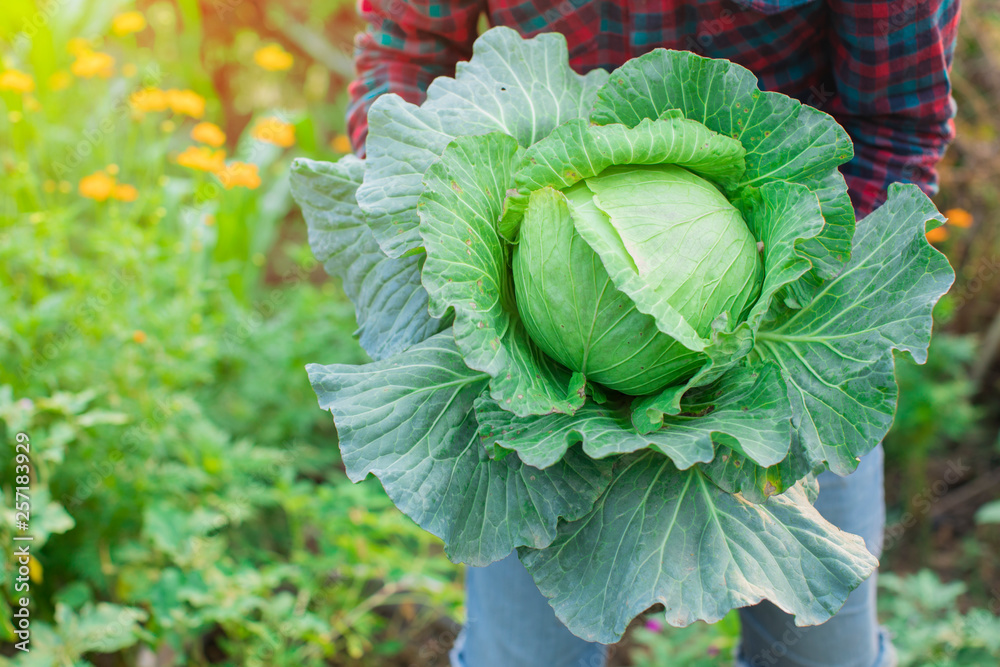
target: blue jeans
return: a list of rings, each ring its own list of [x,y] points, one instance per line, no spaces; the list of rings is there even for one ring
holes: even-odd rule
[[[605,667],[607,646],[582,640],[569,632],[556,616],[514,553],[503,560],[482,568],[467,568],[466,575],[468,620],[450,654],[452,667]],[[740,610],[743,640],[735,663],[737,667],[893,667],[896,663],[895,652],[885,632],[879,627],[876,616],[876,579],[874,575],[851,594],[843,608],[824,625],[796,628],[791,616],[766,602]],[[885,517],[883,489],[883,453],[881,445],[861,460],[857,471],[844,479],[828,472],[821,474],[817,510],[829,521],[848,532],[862,536],[869,550],[877,557],[881,554]]]

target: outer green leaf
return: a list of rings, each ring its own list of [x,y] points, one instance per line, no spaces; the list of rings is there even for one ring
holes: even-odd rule
[[[810,457],[815,463],[827,462],[832,471],[845,475],[856,468],[858,459],[879,443],[892,423],[897,390],[893,375],[893,348],[909,352],[919,364],[925,361],[931,331],[933,306],[952,284],[954,276],[946,258],[927,242],[924,235],[928,221],[944,219],[915,185],[891,185],[887,203],[859,222],[853,256],[840,275],[822,285],[813,300],[794,312],[786,308],[758,334],[757,355],[777,361],[785,372],[797,426]]]
[[[589,115],[596,93],[609,77],[604,70],[595,69],[582,76],[570,69],[565,37],[558,33],[546,33],[527,40],[509,27],[496,27],[483,34],[474,44],[470,62],[458,64],[455,78],[440,77],[430,85],[424,107],[435,112],[455,135],[476,135],[499,131],[514,137],[522,147],[528,147],[546,136],[562,123]]]
[[[878,563],[858,537],[838,530],[818,515],[799,486],[762,504],[752,504],[717,487],[696,469],[681,473],[664,457],[652,452],[619,460],[612,483],[585,518],[560,524],[557,539],[543,550],[522,549],[519,556],[561,620],[576,636],[606,644],[618,641],[633,618],[656,602],[665,605],[667,622],[680,627],[698,620],[716,622],[732,608],[754,604],[766,598],[795,617],[798,625],[823,623],[841,607],[848,594],[872,573]]]
[[[802,185],[773,181],[758,188],[748,188],[743,191],[740,204],[752,233],[763,246],[764,278],[760,296],[748,314],[747,323],[755,332],[770,309],[774,299],[784,287],[798,280],[810,270],[812,263],[808,248],[809,242],[823,232],[824,221],[817,196]]]
[[[699,428],[698,423],[686,423],[675,432],[667,431],[641,435],[629,426],[627,407],[620,405],[589,401],[573,415],[555,414],[519,417],[501,408],[492,400],[484,397],[476,401],[476,413],[480,426],[480,437],[484,446],[496,456],[502,455],[503,449],[516,451],[519,458],[529,465],[545,469],[561,460],[575,443],[583,443],[583,451],[592,458],[598,459],[649,448],[662,452],[671,458],[679,468],[688,468],[696,463],[711,461],[714,455],[710,428]]]
[[[445,127],[437,114],[430,110],[411,104],[394,94],[385,94],[376,99],[368,113],[369,133],[366,142],[366,169],[365,178],[357,193],[358,203],[365,214],[375,239],[385,254],[395,258],[420,245],[418,229],[417,202],[423,190],[422,180],[425,172],[454,137],[451,128]]]
[[[636,165],[675,164],[732,189],[740,182],[745,170],[743,146],[736,140],[713,132],[700,123],[684,118],[678,110],[671,110],[658,120],[644,119],[634,127],[617,124],[602,126],[591,125],[584,119],[567,122],[526,151],[516,175],[516,187],[536,190],[549,185],[561,190],[581,180],[596,176],[611,166],[630,164]]]
[[[827,225],[819,236],[804,243],[803,249],[813,261],[817,275],[822,278],[833,277],[849,257],[855,221],[845,182],[836,167],[852,158],[853,149],[846,132],[831,116],[781,94],[758,91],[756,78],[749,70],[728,61],[703,58],[692,53],[657,49],[627,63],[613,73],[608,83],[600,90],[591,119],[597,124],[622,123],[631,127],[648,118],[655,119],[668,110],[679,109],[688,118],[702,123],[711,130],[739,140],[746,150],[746,171],[742,185],[758,186],[777,180],[803,184],[818,195]]]
[[[523,147],[535,143],[564,121],[588,115],[595,93],[607,79],[607,73],[599,69],[580,77],[569,67],[565,37],[551,32],[526,40],[509,28],[499,27],[486,32],[475,42],[472,60],[457,65],[455,78],[439,77],[429,86],[426,100],[419,108],[392,94],[380,96],[368,111],[369,132],[366,144],[368,165],[365,180],[358,193],[358,200],[384,253],[395,258],[420,245],[416,202],[423,190],[422,176],[451,140],[458,136],[484,134],[497,131],[513,136]]]
[[[699,465],[699,469],[718,486],[727,492],[740,495],[751,502],[758,503],[766,502],[771,496],[785,492],[805,477],[816,472],[798,438],[793,431],[792,445],[785,459],[774,465],[763,467],[747,457],[727,447],[718,446],[715,457],[711,462]]]
[[[500,408],[491,400],[484,398],[476,401],[476,411],[483,443],[489,449],[496,447],[515,450],[523,461],[536,467],[545,468],[558,461],[572,444],[582,442],[584,452],[593,458],[601,458],[648,448],[666,454],[680,470],[712,460],[714,453],[713,442],[721,442],[765,465],[774,465],[786,457],[791,436],[790,409],[780,371],[772,363],[750,368],[736,368],[715,384],[690,393],[686,396],[681,415],[665,417],[662,429],[641,435],[629,423],[627,406],[621,404],[588,402],[572,416],[555,414],[519,418]]]
[[[441,318],[450,307],[455,311],[455,340],[469,367],[489,373],[491,393],[505,408],[522,415],[555,412],[573,413],[585,400],[583,377],[577,373],[572,375],[540,352],[527,335],[514,304],[510,273],[509,245],[499,237],[496,226],[502,207],[501,194],[509,188],[519,149],[513,138],[500,132],[482,136],[457,138],[445,151],[440,160],[426,172],[426,191],[420,201],[420,230],[428,254],[422,280],[431,297],[430,313]]]
[[[479,444],[472,403],[485,387],[488,377],[467,368],[449,332],[443,332],[390,359],[362,366],[312,365],[306,367],[322,408],[331,410],[337,425],[341,451],[348,476],[357,483],[371,473],[378,477],[394,504],[426,530],[442,538],[450,559],[480,566],[503,558],[519,545],[546,546],[554,537],[558,517],[577,518],[587,511],[608,482],[610,466],[575,452],[544,472],[524,465],[514,455],[495,462]]]
[[[421,257],[390,259],[382,253],[365,223],[355,200],[355,193],[362,179],[364,163],[350,154],[334,164],[301,159],[294,161],[292,172],[292,193],[303,211],[308,226],[310,243],[314,256],[322,263],[329,274],[341,278],[344,291],[354,305],[361,345],[375,361],[390,356],[441,331],[442,321],[428,314],[428,296],[420,282]]]

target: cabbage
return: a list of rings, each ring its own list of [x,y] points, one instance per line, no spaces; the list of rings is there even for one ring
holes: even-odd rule
[[[760,291],[761,263],[753,237],[740,213],[713,184],[681,167],[668,165],[615,166],[560,191],[547,187],[532,193],[512,255],[517,307],[530,337],[547,355],[605,387],[633,395],[645,395],[691,376],[704,362],[704,356],[691,351],[670,336],[656,329],[655,322],[614,286],[596,250],[585,239],[607,238],[612,242],[595,246],[615,257],[648,285],[657,283],[658,294],[702,336],[709,335],[711,323],[724,313],[730,321],[739,321]]]
[[[375,474],[396,506],[443,541],[453,561],[485,566],[515,551],[568,629],[587,640],[614,643],[637,614],[660,602],[671,625],[718,620],[731,609],[768,599],[805,626],[827,620],[877,565],[860,538],[832,527],[813,507],[819,470],[849,474],[888,431],[895,408],[894,350],[925,361],[934,305],[954,280],[947,260],[927,243],[924,232],[944,219],[917,187],[894,183],[883,206],[857,222],[838,167],[853,156],[847,133],[829,116],[782,95],[758,90],[753,75],[731,62],[660,49],[630,61],[611,75],[599,70],[580,77],[568,66],[565,39],[552,33],[525,40],[506,27],[485,32],[454,78],[437,78],[419,107],[387,94],[370,107],[366,161],[348,155],[336,163],[296,160],[292,190],[304,212],[314,253],[355,304],[359,340],[373,361],[361,366],[310,364],[307,369],[321,406],[334,415],[345,470],[354,482]]]

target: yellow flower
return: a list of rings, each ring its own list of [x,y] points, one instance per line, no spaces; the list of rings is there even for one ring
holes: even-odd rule
[[[29,111],[36,112],[41,110],[42,106],[34,96],[28,94],[23,97],[22,101],[25,109]]]
[[[201,96],[191,90],[181,90],[171,89],[166,91],[167,99],[169,106],[174,113],[187,115],[195,118],[199,118],[204,114],[205,104],[205,99]]]
[[[192,128],[190,135],[193,140],[218,148],[224,144],[226,139],[225,133],[215,124],[208,122],[200,122]]]
[[[111,197],[117,200],[125,202],[134,202],[138,197],[138,191],[134,186],[126,184],[119,184],[114,186],[111,195]]]
[[[332,139],[330,144],[332,149],[336,152],[345,154],[351,152],[352,148],[350,140],[346,135],[337,135]]]
[[[172,133],[176,129],[176,125],[173,121],[168,119],[161,122],[160,125],[160,129],[163,133],[168,134]]]
[[[261,67],[270,71],[284,71],[291,68],[294,60],[292,55],[287,52],[278,44],[270,44],[257,50],[254,54],[254,61]]]
[[[67,52],[74,56],[78,56],[90,50],[90,43],[88,39],[78,37],[70,39],[67,43]]]
[[[132,335],[132,340],[136,343],[141,344],[147,341],[147,335],[144,331],[140,330],[135,330]]]
[[[926,233],[927,240],[931,243],[939,243],[948,239],[949,233],[947,229],[943,226],[932,229]]]
[[[251,136],[255,139],[276,145],[282,147],[287,147],[292,146],[295,142],[295,129],[293,125],[286,123],[275,117],[270,117],[258,120],[251,132]]]
[[[962,228],[969,228],[973,222],[973,217],[967,210],[960,208],[953,208],[945,211],[945,216],[949,225]]]
[[[130,78],[136,75],[138,71],[138,67],[133,63],[126,63],[122,68],[122,75],[126,77],[126,78]]]
[[[232,162],[222,171],[217,174],[223,185],[227,190],[237,186],[241,187],[245,187],[252,190],[258,188],[261,183],[257,164],[238,162]]]
[[[104,171],[99,171],[81,179],[78,188],[81,195],[99,202],[105,201],[111,196],[115,186],[115,180]]]
[[[114,34],[119,37],[138,32],[143,30],[146,26],[146,20],[142,13],[135,11],[129,11],[117,15],[113,18],[111,29]]]
[[[51,91],[60,91],[69,87],[72,81],[70,74],[64,70],[59,70],[51,75],[48,80],[48,86]]]
[[[213,151],[206,147],[197,147],[191,146],[178,155],[176,160],[177,164],[193,169],[208,172],[215,173],[223,171],[226,167],[224,159],[226,154],[223,150]]]
[[[57,184],[54,180],[48,179],[43,182],[43,188],[45,192],[50,194],[55,192],[57,188]]]
[[[36,86],[33,79],[30,75],[15,69],[8,69],[0,74],[0,90],[6,90],[24,94],[32,92]]]
[[[130,96],[130,104],[133,109],[144,112],[165,111],[169,106],[167,93],[159,88],[151,87],[137,91]]]
[[[117,164],[112,163],[105,166],[105,172],[112,176],[116,176],[120,170]]]
[[[83,78],[91,78],[98,76],[104,78],[108,78],[112,76],[115,61],[113,57],[106,53],[87,50],[77,55],[77,58],[71,66],[72,73],[78,77]]]

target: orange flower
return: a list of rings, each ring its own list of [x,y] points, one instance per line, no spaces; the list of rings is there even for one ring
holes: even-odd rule
[[[167,99],[169,106],[174,113],[186,115],[196,118],[200,118],[204,114],[205,106],[205,99],[201,96],[191,90],[181,90],[171,89],[166,91]]]
[[[973,222],[973,217],[967,210],[960,208],[952,208],[945,211],[945,216],[949,225],[962,228],[969,228]]]
[[[215,124],[208,122],[200,122],[193,127],[190,134],[191,138],[197,142],[204,143],[217,148],[221,146],[225,143],[226,137],[225,133]]]
[[[92,199],[99,202],[105,202],[112,194],[115,187],[115,180],[103,170],[82,178],[78,186],[79,193],[84,197]]]
[[[111,27],[112,33],[119,37],[138,32],[143,30],[146,26],[146,20],[142,13],[135,11],[129,11],[117,15],[113,18]]]
[[[206,147],[197,147],[191,146],[178,155],[176,160],[177,164],[193,169],[206,172],[215,173],[223,171],[226,167],[224,159],[226,154],[223,150],[213,151]]]
[[[940,243],[949,238],[949,231],[943,226],[929,230],[926,234],[927,240],[931,243]]]
[[[288,53],[278,44],[270,44],[257,50],[254,54],[254,61],[261,67],[269,71],[284,71],[291,68],[294,60],[292,55]]]
[[[60,70],[53,73],[48,80],[48,86],[51,91],[60,91],[69,87],[72,83],[72,79],[69,73],[64,70]]]
[[[132,335],[133,341],[139,344],[146,342],[147,338],[147,334],[141,330],[135,330]]]
[[[165,111],[168,107],[168,97],[166,92],[158,88],[152,87],[137,91],[130,96],[129,102],[133,109],[144,112]]]
[[[224,187],[228,190],[238,186],[247,188],[252,190],[258,188],[261,183],[257,164],[238,162],[232,162],[222,171],[217,174]]]
[[[115,61],[113,57],[106,53],[86,50],[80,53],[72,65],[71,70],[74,75],[81,78],[92,78],[96,76],[103,78],[108,78],[112,76]]]
[[[134,186],[126,184],[119,184],[114,186],[111,196],[114,199],[125,202],[134,202],[138,197],[138,191]]]
[[[282,147],[287,147],[292,146],[295,142],[295,129],[293,125],[286,123],[275,117],[270,117],[258,120],[251,132],[251,136],[255,139],[276,145]]]
[[[15,69],[8,69],[0,74],[0,90],[6,90],[24,94],[32,92],[35,87],[35,83],[32,77],[25,73]]]
[[[330,141],[331,148],[336,152],[344,154],[352,152],[352,148],[350,140],[346,135],[337,135]]]

